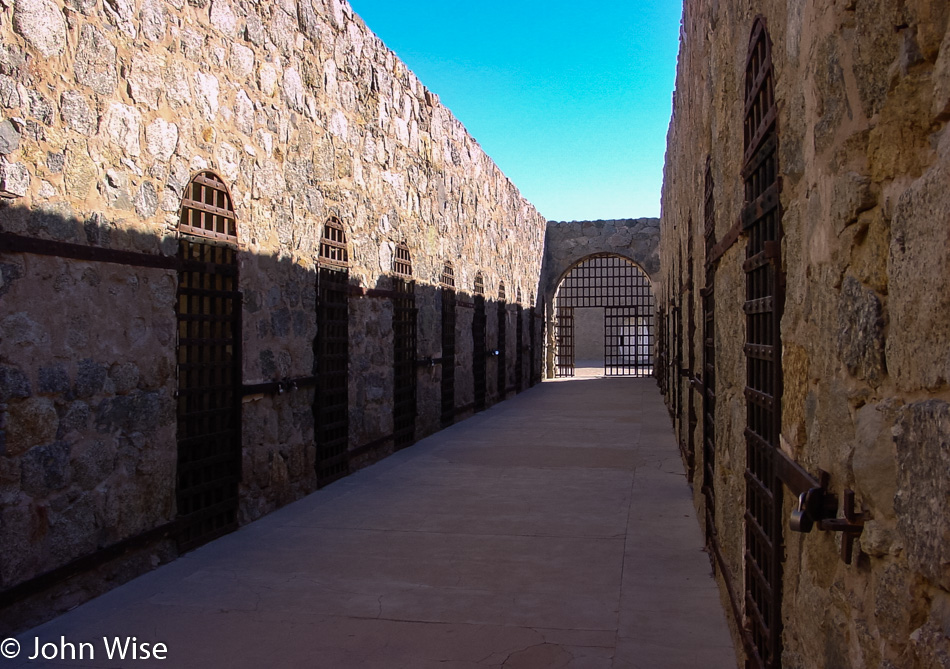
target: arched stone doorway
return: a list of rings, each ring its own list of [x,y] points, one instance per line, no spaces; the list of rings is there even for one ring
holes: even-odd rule
[[[558,282],[553,301],[555,326],[549,353],[549,368],[557,377],[574,376],[578,365],[590,368],[601,367],[607,376],[649,376],[653,374],[654,348],[654,296],[652,283],[647,275],[636,263],[619,255],[603,253],[587,256],[576,263],[564,273]]]

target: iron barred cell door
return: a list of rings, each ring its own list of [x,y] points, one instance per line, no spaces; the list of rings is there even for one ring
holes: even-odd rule
[[[456,298],[454,274],[454,269],[450,263],[446,263],[443,270],[441,296],[441,336],[442,346],[441,409],[441,427],[446,427],[454,423],[455,417],[455,376],[456,354]]]
[[[782,389],[780,324],[784,301],[780,264],[781,218],[777,156],[778,143],[770,41],[763,18],[754,22],[750,44],[745,83],[744,161],[743,176],[746,203],[742,212],[743,227],[747,235],[746,257],[743,266],[746,278],[746,299],[743,305],[746,323],[745,353],[747,372],[745,395],[747,410],[746,438],[745,581],[745,613],[753,644],[752,666],[773,669],[781,667],[782,595],[781,588],[784,520],[782,510],[783,487],[777,475],[776,451],[779,447]]]
[[[349,335],[348,260],[345,237],[341,222],[331,218],[325,225],[320,254],[320,264],[317,274],[317,330],[314,346],[314,362],[316,382],[313,410],[315,423],[317,485],[322,486],[349,474],[348,450],[349,424],[348,384]]]
[[[176,498],[180,527],[179,546],[182,551],[190,550],[237,527],[238,487],[241,476],[241,296],[238,291],[237,238],[231,199],[223,183],[212,172],[196,175],[187,188],[181,212],[177,301],[178,341],[177,434],[177,475]]]
[[[487,370],[486,359],[487,346],[486,339],[487,317],[482,273],[478,273],[475,280],[474,299],[474,312],[472,325],[473,347],[474,406],[475,411],[485,410],[486,405]]]
[[[524,336],[523,332],[524,328],[524,311],[520,301],[516,308],[516,345],[515,368],[515,389],[517,393],[522,392],[524,385]]]
[[[707,164],[705,179],[705,191],[704,214],[705,222],[704,235],[707,261],[705,279],[705,286],[701,292],[703,323],[702,339],[703,437],[703,483],[702,490],[705,500],[705,525],[707,546],[716,541],[715,516],[716,442],[715,436],[716,420],[716,401],[715,388],[716,378],[715,315],[715,295],[714,288],[717,263],[710,260],[716,243],[714,189],[711,166]]]
[[[412,269],[408,248],[401,244],[396,247],[396,255],[394,265],[395,276],[393,280],[394,388],[393,420],[394,424],[394,449],[398,450],[409,446],[415,441],[416,397],[416,371],[415,366],[417,335],[415,296],[415,282],[411,279]]]
[[[507,384],[507,305],[505,301],[504,284],[502,283],[500,288],[499,301],[497,305],[497,335],[496,358],[497,362],[496,371],[496,384],[498,401],[502,401],[506,398]]]
[[[636,307],[606,307],[604,331],[605,335],[605,376],[651,376],[653,372],[653,333],[648,324],[653,318]]]
[[[574,346],[574,308],[558,306],[556,313],[556,359],[557,377],[573,377],[575,373]]]

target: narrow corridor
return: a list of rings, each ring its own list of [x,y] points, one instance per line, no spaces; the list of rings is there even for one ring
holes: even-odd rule
[[[37,643],[91,642],[94,660],[44,663],[48,665],[110,667],[101,638],[135,636],[138,643],[167,645],[166,667],[570,667],[703,668],[735,667],[735,656],[666,411],[653,379],[580,377],[541,384],[115,590],[19,637],[22,663],[4,661],[2,666],[37,666],[24,661]]]

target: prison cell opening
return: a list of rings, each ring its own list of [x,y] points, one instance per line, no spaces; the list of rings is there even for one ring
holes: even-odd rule
[[[597,254],[586,258],[570,269],[559,284],[555,297],[556,321],[556,376],[574,376],[578,341],[577,327],[581,313],[595,309],[602,325],[604,374],[610,376],[647,376],[653,374],[654,316],[654,298],[649,278],[635,263],[623,257],[606,254]]]
[[[505,399],[507,390],[507,309],[505,287],[503,280],[499,285],[499,291],[497,309],[497,346],[496,350],[497,368],[496,367],[497,380],[496,384],[497,390],[498,400],[501,401]]]
[[[515,361],[515,392],[518,393],[522,392],[524,385],[524,322],[524,312],[522,304],[522,294],[519,286],[516,296],[516,337],[515,348],[516,352]]]
[[[397,244],[395,251],[393,269],[394,273],[393,284],[394,385],[393,422],[394,449],[398,450],[411,445],[415,441],[416,397],[416,375],[415,366],[417,334],[415,296],[415,284],[412,278],[412,268],[409,248],[404,244]]]
[[[746,436],[745,585],[745,612],[752,639],[752,665],[766,669],[778,669],[781,665],[781,577],[783,545],[782,485],[777,475],[775,451],[779,448],[780,414],[782,392],[780,324],[784,300],[780,267],[781,219],[777,157],[777,108],[774,97],[771,44],[763,18],[757,17],[753,26],[745,75],[744,164],[742,171],[746,201],[740,217],[748,239],[743,267],[746,277],[746,299],[743,305],[746,321],[745,353],[747,372],[745,393],[747,412]]]
[[[452,424],[455,419],[455,378],[456,350],[456,299],[454,269],[450,261],[444,264],[441,280],[441,339],[442,343],[441,412],[441,426],[446,427]]]
[[[194,177],[186,188],[180,214],[178,254],[179,258],[177,301],[178,346],[176,502],[180,529],[178,540],[180,551],[189,550],[237,528],[238,488],[241,476],[241,296],[238,289],[237,232],[231,197],[224,183],[213,172],[202,172]]]
[[[314,370],[316,385],[313,407],[315,430],[317,484],[322,486],[347,475],[349,471],[348,453],[349,425],[348,382],[349,330],[348,297],[349,262],[345,232],[341,223],[335,216],[325,223],[320,246],[317,276],[317,330],[314,342]]]
[[[694,256],[693,252],[694,242],[692,216],[688,221],[687,268],[687,283],[685,293],[686,297],[687,319],[686,341],[687,355],[686,374],[694,374],[695,366],[695,334],[696,330],[695,317],[694,286]],[[695,467],[695,433],[698,422],[692,378],[688,378],[686,387],[687,399],[687,420],[686,453],[687,481],[692,485]]]
[[[716,242],[714,188],[711,166],[707,161],[705,180],[704,213],[704,233],[706,257],[705,276],[705,285],[701,293],[703,318],[702,343],[702,370],[701,374],[703,425],[703,476],[702,491],[705,502],[705,531],[707,547],[718,541],[715,525],[715,496],[716,444],[715,436],[716,418],[716,407],[715,384],[716,380],[715,355],[715,295],[714,288],[717,263],[711,259]]]
[[[474,411],[484,410],[486,406],[487,373],[486,356],[486,333],[487,321],[484,291],[484,282],[482,272],[477,272],[474,283],[474,310],[472,326],[473,350]]]
[[[543,328],[543,317],[537,313],[535,306],[535,299],[532,293],[529,304],[529,385],[533,386],[540,381],[540,364],[539,366],[536,359],[537,351],[537,341],[538,331]],[[542,321],[540,327],[538,323],[539,319]]]

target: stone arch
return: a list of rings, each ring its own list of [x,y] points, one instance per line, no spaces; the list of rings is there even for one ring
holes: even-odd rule
[[[576,340],[575,315],[588,314],[578,332],[588,329],[586,340],[602,344],[599,355],[603,360],[605,373],[609,375],[653,375],[654,333],[656,294],[654,283],[640,265],[625,255],[609,253],[592,253],[578,260],[565,269],[558,278],[551,302],[552,326],[548,330],[548,376],[573,376]]]
[[[559,283],[569,270],[587,257],[602,253],[612,254],[626,259],[637,265],[649,278],[657,295],[660,284],[660,267],[659,248],[660,232],[659,219],[655,218],[560,222],[548,221],[544,256],[538,290],[536,307],[544,313],[547,351],[545,358],[552,361],[555,323],[554,296]]]

